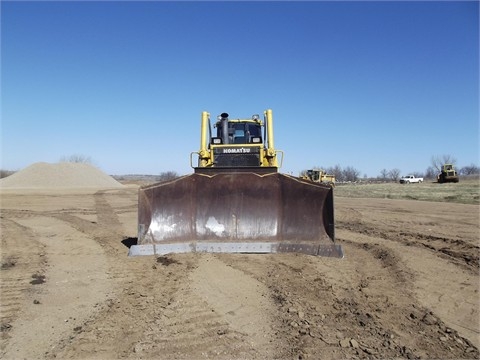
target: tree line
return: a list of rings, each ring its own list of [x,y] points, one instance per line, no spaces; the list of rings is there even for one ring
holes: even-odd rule
[[[432,156],[430,165],[424,172],[412,171],[408,173],[418,177],[422,177],[426,179],[436,179],[438,174],[440,173],[444,164],[451,164],[456,165],[457,161],[452,155],[444,155],[442,156]],[[315,166],[313,169],[325,171],[328,174],[335,175],[336,181],[341,182],[355,182],[359,180],[362,172],[349,165],[343,169],[339,164],[332,167],[321,167]],[[396,167],[392,169],[382,169],[380,173],[376,178],[385,181],[397,181],[401,178],[402,171]],[[456,169],[459,175],[476,175],[480,174],[480,167],[473,164]],[[306,169],[300,173],[301,176],[306,174]]]
[[[315,166],[313,169],[325,171],[328,174],[334,175],[337,182],[355,182],[360,180],[361,175],[361,171],[351,166],[343,167],[336,165],[332,167],[323,167]],[[436,179],[441,170],[443,164],[452,164],[456,165],[457,161],[452,155],[444,155],[442,156],[432,156],[431,161],[431,165],[426,169],[424,173],[413,171],[408,173],[418,177],[422,177],[426,179]],[[397,168],[389,169],[382,169],[376,178],[385,181],[398,181],[401,176],[401,170]],[[92,164],[92,160],[89,156],[74,154],[75,155],[65,156],[60,159],[60,162],[67,162]],[[476,175],[480,174],[480,167],[472,164],[456,170],[459,175]],[[165,181],[174,179],[180,176],[176,171],[166,171],[159,173],[156,177],[155,181]],[[7,177],[16,171],[0,170],[0,178]],[[306,174],[307,170],[303,170],[300,174],[301,177]]]

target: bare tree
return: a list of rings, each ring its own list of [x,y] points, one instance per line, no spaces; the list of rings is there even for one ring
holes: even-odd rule
[[[350,181],[354,182],[357,181],[360,175],[360,171],[350,166],[347,166],[343,171],[343,175],[345,179],[345,181]]]
[[[424,177],[428,179],[436,179],[438,172],[434,167],[431,166],[427,168],[425,172],[425,176]]]
[[[471,165],[463,167],[459,170],[459,174],[463,175],[467,175],[480,174],[480,167],[477,166],[473,164],[471,164]]]
[[[448,154],[442,156],[436,155],[437,156],[432,156],[431,161],[431,165],[440,172],[441,172],[443,164],[452,164],[456,165],[457,161],[452,155]]]
[[[9,176],[15,173],[15,171],[5,170],[0,170],[0,178],[4,178]]]
[[[179,177],[179,175],[174,171],[166,171],[168,172],[163,172],[158,176],[156,178],[157,181],[166,181],[175,179]]]
[[[344,174],[342,169],[340,165],[339,166],[338,164],[333,167],[326,169],[327,173],[335,175],[336,181],[345,181]]]
[[[382,169],[380,173],[381,177],[384,181],[386,180],[389,174],[389,173],[386,169]]]
[[[396,181],[398,182],[401,171],[399,169],[395,168],[395,169],[390,170],[388,174],[391,180]]]
[[[63,156],[60,160],[60,162],[81,163],[92,164],[92,160],[91,157],[83,155],[78,154],[74,154],[69,156]]]

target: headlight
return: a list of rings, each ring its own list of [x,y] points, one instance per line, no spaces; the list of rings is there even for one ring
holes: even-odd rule
[[[261,143],[261,138],[259,137],[252,137],[251,142],[254,143]]]
[[[259,120],[260,118],[261,117],[257,114],[254,114],[252,117],[253,120]]]

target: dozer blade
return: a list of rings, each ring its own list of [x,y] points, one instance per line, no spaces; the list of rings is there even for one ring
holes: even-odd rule
[[[140,188],[138,210],[138,243],[130,248],[129,256],[192,252],[260,253],[298,252],[307,254],[343,258],[342,248],[334,242],[333,190],[330,186],[314,183],[278,173],[262,174],[251,172],[208,174],[197,173],[166,182]]]

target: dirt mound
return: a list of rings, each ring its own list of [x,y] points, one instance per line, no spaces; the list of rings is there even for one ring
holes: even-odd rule
[[[123,185],[97,168],[91,165],[83,163],[75,163],[63,162],[53,164],[41,162],[35,163],[16,173],[0,180],[0,188],[82,188],[86,187],[91,188],[112,188],[123,187]]]

